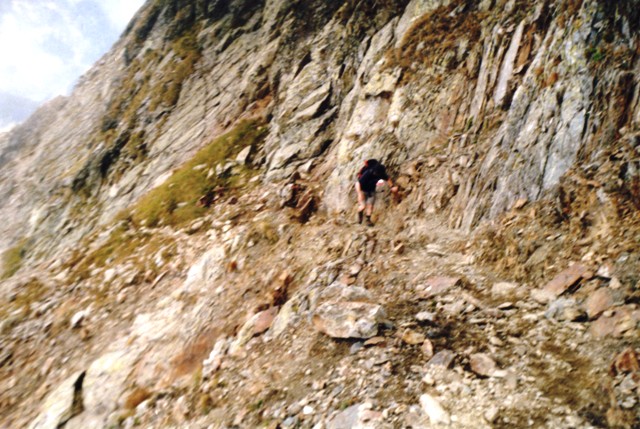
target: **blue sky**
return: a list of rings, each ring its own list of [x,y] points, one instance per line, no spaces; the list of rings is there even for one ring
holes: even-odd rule
[[[79,77],[91,67],[115,42],[137,10],[142,6],[145,0],[0,0],[0,92],[0,96],[17,98],[39,104],[58,95],[67,95]]]

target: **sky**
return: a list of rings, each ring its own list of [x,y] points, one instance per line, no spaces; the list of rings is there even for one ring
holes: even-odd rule
[[[8,123],[23,119],[12,118],[4,112],[8,111],[16,116],[29,105],[31,109],[58,95],[68,95],[79,77],[85,72],[114,44],[144,0],[0,0],[0,129],[7,127]]]

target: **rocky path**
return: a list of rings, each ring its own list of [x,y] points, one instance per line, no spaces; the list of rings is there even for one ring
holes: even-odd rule
[[[633,362],[613,375],[608,372],[613,359],[625,348],[623,344],[594,340],[585,321],[571,321],[557,314],[558,305],[542,305],[531,298],[531,286],[512,283],[496,277],[476,264],[467,244],[468,237],[444,228],[435,221],[418,221],[411,225],[396,225],[388,218],[373,229],[354,226],[348,222],[319,220],[304,228],[294,242],[291,260],[325,249],[333,258],[313,266],[303,284],[298,286],[271,323],[265,311],[252,318],[236,337],[218,341],[204,367],[204,379],[198,390],[180,397],[184,408],[167,413],[191,427],[241,427],[386,428],[398,427],[427,428],[443,425],[461,428],[496,427],[632,427],[637,398],[634,367],[635,351],[627,352],[627,360]],[[194,419],[198,412],[194,401],[209,404],[206,415]],[[259,329],[260,319],[268,320]]]
[[[294,209],[261,202],[265,197],[255,193],[240,204],[221,208],[190,229],[194,235],[174,234],[181,257],[166,265],[167,274],[124,295],[115,293],[111,316],[98,308],[79,323],[89,332],[88,340],[75,337],[76,353],[67,356],[66,375],[59,375],[40,403],[40,413],[29,428],[59,427],[240,428],[427,428],[445,426],[455,428],[546,427],[551,428],[634,427],[637,421],[638,386],[637,332],[631,322],[618,315],[634,308],[596,298],[612,284],[606,273],[584,273],[577,264],[546,285],[513,283],[510,278],[499,278],[476,260],[470,236],[443,227],[439,219],[413,219],[396,215],[404,210],[389,209],[372,229],[341,218],[330,219],[318,214],[302,225]],[[619,329],[621,338],[598,333]],[[613,320],[608,327],[598,321],[604,317]],[[61,355],[54,365],[65,365]]]

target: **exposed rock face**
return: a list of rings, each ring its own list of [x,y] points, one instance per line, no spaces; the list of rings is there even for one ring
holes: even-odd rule
[[[629,0],[610,7],[590,0],[568,6],[565,2],[539,2],[527,9],[512,2],[484,3],[436,1],[387,2],[373,7],[346,2],[298,4],[275,0],[227,5],[216,1],[148,3],[113,50],[82,78],[72,96],[43,108],[30,122],[11,133],[3,154],[2,215],[11,221],[4,224],[2,248],[22,237],[35,237],[46,248],[76,241],[98,223],[105,223],[151,188],[158,179],[242,115],[259,113],[270,118],[270,133],[257,159],[265,165],[268,179],[284,178],[311,161],[326,184],[324,204],[331,211],[348,209],[353,172],[363,158],[378,157],[399,171],[405,162],[440,153],[443,163],[421,174],[425,181],[415,202],[451,212],[451,225],[471,227],[486,216],[494,216],[522,198],[533,201],[556,189],[560,179],[580,157],[598,166],[607,148],[613,148],[623,125],[629,133],[637,129],[640,116],[635,49],[637,3]],[[624,181],[632,183],[638,171],[623,154]],[[81,222],[74,216],[78,209],[88,214]],[[173,78],[166,79],[172,68],[178,70]]]
[[[588,427],[610,416],[615,425],[632,427],[638,364],[619,364],[611,374],[603,351],[619,337],[628,347],[636,337],[640,315],[637,305],[637,211],[640,207],[640,60],[638,54],[639,1],[508,0],[296,1],[152,0],[145,5],[113,49],[82,78],[70,98],[52,100],[21,127],[0,138],[0,249],[10,249],[3,263],[14,266],[0,290],[0,372],[0,405],[11,427],[132,427],[139,421],[148,426],[258,427],[269,421],[284,427],[425,427],[438,423],[475,428],[482,419],[505,426]],[[353,206],[353,181],[363,159],[382,159],[401,189],[402,202],[381,191],[374,230],[346,222]],[[502,231],[484,239],[496,276],[475,265],[472,239],[465,234],[485,220],[497,222]],[[173,222],[144,215],[150,190],[161,190],[158,205],[169,214],[187,213]],[[610,401],[595,384],[581,384],[594,375],[611,378]],[[188,164],[219,137],[226,146],[214,148],[201,163]],[[210,179],[201,196],[187,197],[189,190]],[[538,221],[554,233],[529,233]],[[581,359],[595,355],[599,373]],[[559,247],[568,253],[562,261],[553,251]],[[425,384],[438,392],[437,399],[424,391]],[[557,391],[548,385],[572,381]]]

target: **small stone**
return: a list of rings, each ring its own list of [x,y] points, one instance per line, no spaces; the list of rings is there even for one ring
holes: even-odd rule
[[[80,327],[88,314],[88,310],[84,310],[74,314],[70,320],[70,326],[72,329],[76,329]]]
[[[386,344],[388,340],[384,337],[374,337],[369,339],[364,342],[364,346],[370,347],[371,346],[381,346]]]
[[[466,305],[466,301],[462,299],[456,301],[449,304],[444,305],[442,308],[443,311],[449,315],[455,317],[460,315],[465,309]]]
[[[617,277],[614,277],[610,280],[609,285],[610,289],[615,290],[619,289],[623,286],[622,285],[620,281]]]
[[[630,409],[634,408],[637,402],[637,399],[633,396],[629,396],[623,400],[621,404],[621,407],[626,409]]]
[[[602,265],[601,265],[596,272],[596,276],[606,279],[611,279],[612,277],[613,269],[611,264],[610,263],[606,263]]]
[[[185,422],[186,417],[189,413],[189,407],[188,402],[186,396],[181,396],[175,403],[173,409],[173,416],[180,422]]]
[[[422,379],[422,382],[430,386],[433,386],[435,383],[435,381],[432,375],[427,373],[427,374],[424,375]]]
[[[446,368],[451,368],[455,357],[455,353],[450,350],[445,349],[437,353],[429,360],[428,365],[433,366],[440,366]]]
[[[504,345],[504,342],[498,338],[494,336],[493,336],[489,338],[489,343],[495,346],[500,347]]]
[[[637,379],[638,375],[635,373],[631,374],[627,374],[623,380],[622,380],[618,386],[619,391],[624,395],[629,395],[633,394],[633,392],[638,386],[638,382],[634,379],[634,375]]]
[[[253,335],[259,335],[263,333],[268,330],[271,326],[277,314],[278,310],[275,306],[269,309],[259,313],[256,315],[255,322],[253,328]]]
[[[582,311],[578,307],[575,299],[559,298],[549,304],[548,308],[545,312],[545,317],[548,319],[571,321],[578,320],[582,315]]]
[[[335,303],[329,302],[321,305],[314,314],[312,320],[314,327],[321,332],[333,338],[370,338],[376,336],[378,332],[378,325],[386,318],[383,308],[377,305],[360,302],[343,302]]]
[[[510,295],[517,291],[519,287],[518,283],[504,282],[500,282],[493,285],[491,290],[491,294],[495,296],[501,296]]]
[[[385,354],[382,354],[373,359],[373,364],[379,366],[383,365],[388,362],[389,362],[389,356]]]
[[[460,284],[462,278],[456,277],[431,277],[426,280],[419,295],[420,298],[425,299],[429,298],[436,295],[439,295]]]
[[[204,221],[202,220],[197,220],[190,225],[187,231],[188,233],[192,234],[200,230],[204,225]]]
[[[307,405],[303,407],[302,411],[303,415],[307,415],[305,416],[311,415],[315,413],[315,409],[311,406],[309,405]]]
[[[345,274],[341,276],[340,281],[343,285],[349,286],[355,284],[356,282],[356,278],[353,276],[349,274]]]
[[[487,422],[492,424],[495,423],[498,417],[499,413],[499,408],[496,406],[492,406],[488,409],[487,409],[483,415],[484,418]]]
[[[358,423],[361,406],[363,404],[357,404],[349,407],[345,409],[339,413],[327,423],[327,429],[348,429],[356,427]]]
[[[297,416],[288,416],[280,425],[284,428],[293,428],[297,426],[299,420]]]
[[[419,312],[415,317],[418,321],[423,323],[426,322],[433,323],[435,320],[435,313],[424,311],[423,312]]]
[[[410,345],[417,345],[422,344],[425,340],[426,338],[424,334],[411,330],[406,330],[402,336],[402,340],[406,343]]]
[[[432,343],[429,339],[425,339],[421,347],[421,350],[426,359],[431,359],[434,355],[434,348]]]
[[[515,390],[517,387],[518,383],[518,379],[517,375],[513,372],[508,372],[506,375],[505,380],[507,388],[511,390]]]
[[[614,299],[610,289],[605,287],[598,289],[589,296],[585,302],[584,307],[590,319],[594,319],[598,317],[605,311],[612,307],[614,303]]]
[[[351,345],[350,350],[350,354],[355,354],[359,352],[364,346],[364,344],[360,341],[357,342]]]
[[[349,270],[349,274],[352,276],[356,276],[361,272],[363,267],[362,266],[361,264],[355,264],[351,266]]]
[[[506,374],[498,369],[497,365],[493,359],[487,355],[482,353],[470,355],[470,366],[472,371],[477,374],[482,376],[489,377],[502,376],[503,378]]]
[[[248,164],[250,155],[251,155],[252,150],[252,146],[250,145],[240,151],[236,158],[236,162],[241,165],[244,165]]]
[[[420,396],[420,403],[422,410],[426,413],[430,420],[432,424],[444,423],[445,424],[450,424],[451,421],[449,413],[445,410],[437,399],[428,394],[424,394]]]

